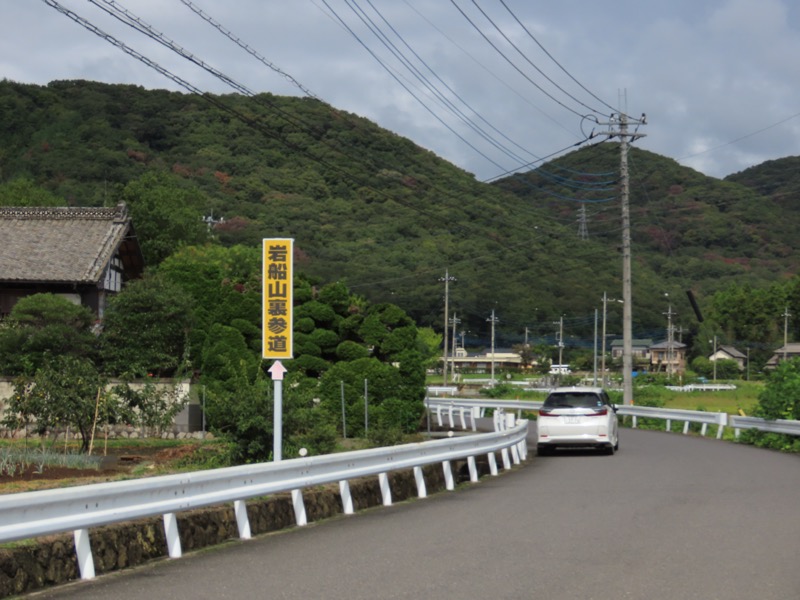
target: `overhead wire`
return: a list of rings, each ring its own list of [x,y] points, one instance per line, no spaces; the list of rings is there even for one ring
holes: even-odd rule
[[[532,79],[501,50],[466,13],[454,0],[450,0],[451,3],[464,18],[487,43],[516,71],[526,80],[551,100],[566,110],[579,117],[585,117],[582,113],[569,106],[557,98]]]
[[[247,124],[257,129],[268,136],[278,140],[294,150],[323,165],[334,171],[339,172],[349,179],[357,179],[351,174],[317,157],[311,155],[304,149],[290,142],[266,128],[257,120],[245,115],[211,95],[203,92],[187,81],[177,76],[115,38],[101,30],[82,17],[64,7],[54,0],[42,0],[48,5],[57,10],[82,26],[173,81],[185,89],[198,95],[218,108],[235,116]],[[427,212],[416,206],[410,205],[397,198],[387,195],[379,190],[374,190],[375,192],[388,197],[402,205],[422,214]],[[486,238],[507,250],[512,250],[505,243],[493,238]],[[462,225],[456,225],[449,221],[447,226],[458,231],[467,229]],[[248,89],[242,88],[246,93]],[[139,26],[143,23],[139,20]]]
[[[586,92],[596,100],[609,109],[612,113],[617,110],[588,89],[579,81],[564,67],[552,55],[539,41],[509,7],[504,0],[498,0],[500,3],[525,32],[539,47],[563,72]]]
[[[486,124],[489,128],[518,149],[538,159],[540,158],[510,138],[491,123],[477,110],[473,107],[436,72],[414,49],[399,32],[377,8],[371,0],[367,0],[367,2],[394,34],[414,56],[435,78],[442,86],[467,108],[482,122]],[[511,156],[521,163],[526,161],[517,156]],[[462,114],[459,110],[457,114]]]
[[[91,32],[153,69],[182,87],[211,103],[219,109],[236,117],[246,124],[279,141],[313,160],[334,171],[341,172],[341,169],[315,156],[309,155],[308,151],[291,143],[283,137],[270,130],[256,119],[247,116],[227,105],[219,99],[202,91],[186,80],[177,76],[115,38],[104,32],[72,11],[66,9],[54,0],[42,0],[48,5],[64,14]],[[506,250],[514,252],[519,249],[492,238],[490,239]],[[399,203],[425,215],[425,211],[415,206],[407,206],[396,198],[391,198]],[[455,225],[450,222],[449,227],[457,231],[466,229],[461,225]],[[222,80],[230,80],[231,84],[235,86],[236,82],[220,72]],[[242,94],[252,93],[245,87],[238,88]],[[353,179],[352,173],[342,172],[349,179]],[[525,247],[524,241],[517,246]],[[562,152],[573,146],[570,146],[558,152]],[[583,139],[578,145],[587,141]],[[490,253],[488,257],[495,258]],[[200,60],[200,67],[204,64]],[[190,59],[180,53],[185,58]]]
[[[478,3],[477,0],[472,0],[472,2],[485,18],[494,28],[519,55],[542,76],[555,87],[564,94],[578,104],[589,110],[590,112],[608,117],[609,115],[589,106],[567,91],[552,79],[533,62],[528,57],[508,36],[484,10]]]

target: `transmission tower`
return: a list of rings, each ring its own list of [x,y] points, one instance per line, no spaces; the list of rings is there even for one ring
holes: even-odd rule
[[[578,233],[580,239],[584,240],[588,239],[588,230],[587,223],[586,208],[584,203],[582,203],[578,211],[579,215],[578,220],[579,224]]]

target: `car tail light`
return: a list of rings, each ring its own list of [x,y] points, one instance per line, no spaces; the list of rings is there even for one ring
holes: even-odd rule
[[[540,409],[539,412],[539,416],[542,417],[556,417],[560,415],[553,414],[548,410],[544,409]]]
[[[602,416],[607,415],[608,412],[606,408],[602,408],[587,414],[586,416]]]

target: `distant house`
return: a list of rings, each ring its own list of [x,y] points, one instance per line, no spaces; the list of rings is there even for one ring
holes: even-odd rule
[[[632,339],[632,356],[635,361],[647,361],[650,357],[650,348],[653,343],[652,339]],[[619,339],[611,341],[611,355],[612,359],[621,359],[623,355],[623,340]]]
[[[448,363],[454,367],[457,372],[463,370],[475,373],[491,373],[493,362],[495,370],[506,369],[519,369],[522,365],[522,358],[520,354],[510,349],[495,349],[494,355],[489,351],[481,354],[473,353],[469,353],[463,348],[457,348],[454,356],[448,357]]]
[[[772,369],[776,367],[781,362],[785,360],[789,360],[800,357],[800,343],[787,343],[786,345],[777,349],[765,365],[765,368]]]
[[[685,371],[687,346],[685,344],[674,341],[666,341],[655,344],[650,347],[650,363],[655,371],[659,371],[676,373]]]
[[[742,370],[746,367],[747,356],[734,347],[724,345],[718,347],[715,353],[713,353],[708,357],[710,361],[725,360],[732,360],[736,362],[740,370]]]
[[[20,298],[37,293],[53,293],[90,308],[101,318],[104,312],[107,297],[119,291],[125,281],[138,277],[142,274],[144,266],[141,250],[125,205],[120,204],[113,208],[35,207],[0,207],[0,318],[7,316]]]

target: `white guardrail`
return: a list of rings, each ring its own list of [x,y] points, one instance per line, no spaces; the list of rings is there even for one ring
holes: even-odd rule
[[[388,472],[403,469],[413,469],[419,498],[427,495],[421,466],[438,463],[443,465],[446,489],[455,489],[451,461],[466,458],[471,482],[478,480],[475,456],[487,455],[491,474],[498,475],[495,451],[500,451],[505,470],[527,458],[528,421],[521,421],[512,426],[509,419],[497,423],[496,432],[456,437],[419,443],[266,463],[50,490],[0,495],[0,543],[69,531],[73,531],[80,572],[83,579],[94,579],[95,573],[89,537],[89,528],[135,519],[163,515],[168,554],[173,559],[182,554],[175,512],[233,502],[240,539],[251,538],[245,502],[249,498],[291,491],[297,526],[307,525],[302,488],[338,482],[345,515],[354,512],[349,479],[378,475],[384,506],[392,504]]]
[[[684,422],[683,433],[688,433],[690,423],[701,423],[701,435],[706,436],[708,424],[718,426],[716,438],[721,440],[725,426],[734,427],[737,438],[742,429],[755,429],[768,432],[796,435],[800,435],[800,421],[792,420],[766,420],[761,418],[736,416],[725,413],[661,408],[632,405],[617,405],[617,415],[632,416],[632,427],[636,429],[638,418],[665,419],[667,432],[671,430],[672,421]],[[544,402],[538,401],[529,401],[453,398],[426,398],[426,405],[436,416],[439,426],[443,427],[445,422],[449,421],[449,427],[456,427],[457,417],[462,429],[467,429],[467,422],[476,431],[476,419],[484,416],[486,408],[499,408],[504,410],[529,411],[538,410]]]

